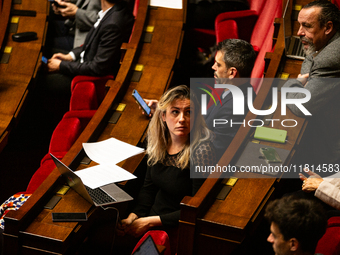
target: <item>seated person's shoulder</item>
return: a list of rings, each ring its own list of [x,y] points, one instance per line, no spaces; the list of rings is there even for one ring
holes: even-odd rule
[[[111,14],[113,20],[113,24],[119,26],[125,25],[129,25],[133,24],[134,20],[134,17],[130,9],[125,1],[123,1],[116,4],[116,5],[118,5],[113,7],[115,11],[114,10]]]
[[[214,161],[215,155],[215,148],[211,140],[209,139],[202,142],[195,148],[194,153],[194,160],[203,160],[205,159],[209,161]]]

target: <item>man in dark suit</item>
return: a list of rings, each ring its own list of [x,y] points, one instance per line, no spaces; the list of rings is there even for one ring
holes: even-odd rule
[[[228,39],[218,44],[217,51],[215,58],[215,62],[212,68],[214,71],[214,77],[217,84],[228,84],[236,86],[242,91],[245,98],[246,99],[248,94],[247,90],[251,85],[248,78],[250,77],[256,56],[252,45],[243,40],[237,39]],[[214,132],[216,137],[213,142],[216,149],[216,158],[219,159],[228,147],[239,128],[242,125],[235,122],[242,123],[248,111],[247,100],[245,100],[244,110],[244,115],[233,115],[233,96],[229,89],[225,89],[221,95],[222,106],[220,103],[209,108],[205,119],[208,128]],[[228,120],[228,124],[218,124],[214,123],[214,119]],[[253,99],[255,98],[255,94],[253,90]],[[231,125],[231,120],[235,124]]]
[[[67,54],[58,53],[53,55],[48,61],[46,68],[48,73],[39,73],[37,80],[37,87],[34,101],[40,102],[45,107],[39,107],[38,111],[43,111],[42,116],[49,116],[52,128],[56,125],[64,114],[69,108],[71,93],[70,86],[73,78],[78,75],[97,76],[115,75],[119,69],[119,63],[121,55],[120,49],[122,42],[128,41],[132,28],[134,20],[132,13],[126,1],[120,0],[100,0],[102,10],[98,13],[99,19],[90,30],[87,35],[83,45],[75,48]]]
[[[101,9],[101,0],[71,0],[67,1],[61,0],[56,0],[57,5],[52,3],[53,10],[54,14],[50,15],[52,17],[49,23],[49,29],[47,39],[51,40],[50,44],[53,48],[61,50],[55,52],[62,50],[69,51],[76,47],[81,46],[84,42],[87,34],[97,20],[98,13]]]
[[[123,41],[127,41],[131,33],[133,22],[133,16],[129,9],[127,4],[125,1],[115,0],[101,0],[102,9],[99,13],[99,18],[98,20],[88,34],[83,45],[74,49],[68,54],[56,53],[48,61],[47,67],[49,72],[58,72],[72,77],[78,75],[103,76],[110,74],[115,74],[118,70],[121,53],[120,52],[120,48]]]
[[[311,95],[311,99],[303,105],[312,115],[308,119],[308,124],[301,141],[296,158],[299,164],[308,164],[315,169],[327,163],[327,167],[339,167],[340,161],[340,131],[339,133],[340,119],[339,111],[340,105],[340,89],[339,80],[334,78],[340,78],[340,13],[336,6],[330,2],[318,0],[305,5],[299,13],[298,20],[300,27],[297,34],[303,43],[306,56],[301,68],[301,73],[297,79],[291,79],[284,84],[284,87],[295,87],[307,89]],[[298,116],[306,117],[295,105],[288,105],[291,111]],[[301,93],[288,93],[287,98],[302,98],[306,96]]]

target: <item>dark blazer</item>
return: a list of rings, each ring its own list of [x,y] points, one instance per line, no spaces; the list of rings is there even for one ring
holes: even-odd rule
[[[76,57],[76,61],[70,62],[66,61],[62,61],[60,65],[60,73],[72,76],[80,75],[103,76],[110,74],[116,74],[119,68],[119,62],[121,55],[120,49],[122,42],[127,41],[131,33],[134,20],[133,16],[128,7],[127,2],[123,1],[115,4],[106,14],[101,21],[97,28],[92,27],[87,36],[83,45],[72,50]],[[85,51],[84,62],[80,64],[80,53]]]
[[[222,105],[218,102],[216,106],[214,105],[209,108],[205,119],[207,126],[210,130],[214,132],[215,136],[213,143],[216,150],[216,159],[219,160],[226,150],[242,124],[236,124],[230,125],[230,121],[237,122],[243,122],[248,111],[247,98],[247,91],[248,87],[252,87],[250,83],[245,83],[238,87],[242,90],[245,97],[244,115],[233,115],[233,98],[230,92],[223,100],[221,97]],[[224,119],[229,122],[226,124],[220,124],[213,127],[213,119]],[[255,97],[255,93],[253,89],[253,101]]]
[[[311,99],[303,105],[313,116],[307,116],[308,124],[300,143],[299,148],[301,155],[294,157],[299,159],[298,164],[315,164],[315,169],[320,164],[340,163],[340,134],[339,130],[340,122],[340,85],[339,81],[340,75],[340,32],[337,32],[329,41],[326,46],[322,49],[314,56],[310,55],[305,58],[301,68],[301,74],[309,73],[309,77],[305,86],[297,79],[289,79],[282,87],[295,87],[307,89],[311,94]],[[306,117],[296,105],[288,104],[287,106],[296,116]],[[286,98],[293,99],[298,99],[306,97],[301,93],[288,93]]]
[[[71,28],[75,29],[74,42],[74,46],[72,47],[78,47],[84,44],[85,39],[87,34],[97,20],[97,17],[98,13],[101,9],[101,1],[99,0],[78,0],[74,1],[75,0],[71,1],[78,7],[78,9],[75,16],[74,21],[75,26]]]

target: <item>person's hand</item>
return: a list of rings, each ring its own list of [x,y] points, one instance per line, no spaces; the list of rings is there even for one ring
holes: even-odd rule
[[[309,77],[309,74],[299,74],[297,78],[297,80],[299,80],[301,82],[303,86],[306,86],[307,82],[307,78]]]
[[[61,60],[57,59],[50,59],[49,61],[48,59],[47,68],[48,72],[58,72],[60,68],[60,66]]]
[[[158,100],[148,99],[144,99],[144,100],[149,107],[150,107],[151,111],[149,115],[149,117],[153,117],[152,116],[154,113],[156,109],[158,104]],[[139,109],[141,110],[143,109],[139,106]],[[144,113],[146,112],[142,111],[142,114],[146,114]]]
[[[311,192],[316,190],[319,186],[323,179],[322,177],[306,168],[304,170],[309,176],[309,178],[300,173],[299,176],[300,178],[303,182],[302,186],[302,190],[306,192]]]
[[[70,18],[74,18],[78,9],[78,7],[74,4],[66,1],[60,0],[54,0],[63,8],[57,8],[58,14],[62,15],[63,17]],[[54,11],[54,8],[53,9]]]
[[[52,2],[52,8],[54,12],[56,15],[60,15],[61,13],[60,12],[60,8],[59,8],[54,4]]]
[[[128,218],[122,220],[118,222],[117,229],[117,233],[122,236],[126,234],[125,233],[129,231],[131,224],[139,217],[136,214],[132,213],[130,213],[128,217]]]
[[[143,217],[135,220],[133,222],[130,226],[129,230],[128,231],[129,234],[135,237],[138,237],[142,235],[147,232],[150,228],[150,224],[149,217]]]
[[[51,59],[48,60],[47,67],[48,72],[58,72],[60,68],[60,65],[61,61],[73,61],[72,56],[69,54],[68,54],[57,53],[53,55]]]
[[[163,225],[162,224],[162,223],[159,216],[150,216],[146,217],[142,217],[134,220],[131,225],[130,225],[127,233],[135,237],[138,237],[142,235],[147,232],[150,228]]]
[[[65,61],[73,61],[73,59],[71,55],[72,54],[67,54],[57,53],[53,55],[51,59],[51,60],[55,59]]]

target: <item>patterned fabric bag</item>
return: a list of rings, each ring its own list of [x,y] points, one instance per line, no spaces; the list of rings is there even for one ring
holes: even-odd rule
[[[0,228],[4,229],[4,223],[5,225],[4,218],[4,217],[9,210],[18,210],[27,200],[31,195],[32,194],[27,194],[19,193],[12,196],[3,203],[0,207]]]

